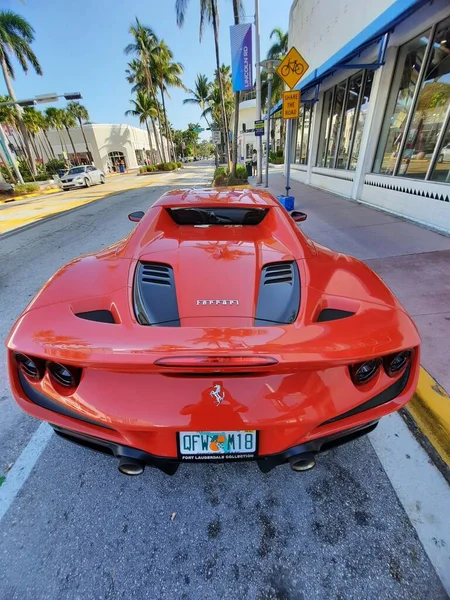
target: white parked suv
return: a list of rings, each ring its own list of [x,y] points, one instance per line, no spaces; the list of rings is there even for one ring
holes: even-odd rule
[[[105,174],[93,165],[83,165],[79,166],[73,167],[61,177],[61,182],[63,190],[66,190],[78,187],[88,187],[97,184],[104,184],[106,181]]]

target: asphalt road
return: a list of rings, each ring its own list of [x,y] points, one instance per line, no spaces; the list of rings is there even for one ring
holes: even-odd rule
[[[412,599],[441,599],[448,598],[368,438],[321,455],[316,470],[297,475],[285,465],[264,476],[254,464],[198,465],[181,466],[174,478],[148,468],[141,477],[129,478],[119,474],[116,461],[62,441],[53,435],[0,524],[0,600],[18,600],[215,599],[289,600]],[[166,188],[141,188],[105,199],[11,235],[0,237],[0,335],[4,340],[15,318],[42,284],[61,265],[78,255],[104,247],[130,232],[132,225],[125,216],[131,211],[148,208]],[[8,391],[2,347],[0,369],[0,436],[2,451],[0,470],[15,462],[39,424],[16,408]],[[178,186],[200,183],[207,176],[204,166],[189,167],[172,182]]]

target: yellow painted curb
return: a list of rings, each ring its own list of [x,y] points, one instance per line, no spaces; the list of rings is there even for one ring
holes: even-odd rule
[[[421,431],[428,439],[444,462],[450,467],[450,398],[446,392],[423,367],[421,367],[417,389],[413,397],[405,406],[405,408],[414,420]]]
[[[12,197],[8,199],[0,201],[2,203],[9,203],[15,201],[37,197],[46,194],[50,194],[58,192],[62,191],[60,190],[62,189],[59,188],[55,189],[45,190],[24,195]]]

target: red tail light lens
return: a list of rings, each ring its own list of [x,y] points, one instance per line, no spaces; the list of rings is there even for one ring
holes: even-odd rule
[[[25,355],[26,354],[17,353],[15,356],[15,360],[17,365],[21,372],[25,377],[31,381],[37,381],[41,380],[44,374],[45,370],[45,364],[43,360]]]
[[[79,383],[81,376],[81,369],[70,366],[66,366],[62,364],[50,362],[46,365],[51,379],[59,385],[66,388],[72,388],[76,387]]]
[[[229,368],[270,366],[278,363],[278,361],[272,357],[252,356],[197,356],[185,357],[168,357],[157,360],[154,364],[160,366],[166,367],[203,368]]]
[[[404,370],[409,363],[412,357],[412,350],[406,350],[399,353],[389,356],[384,359],[384,367],[389,377],[394,377]]]
[[[352,380],[355,385],[362,385],[369,382],[375,376],[379,369],[382,361],[378,358],[374,359],[353,365],[350,368],[350,372]]]

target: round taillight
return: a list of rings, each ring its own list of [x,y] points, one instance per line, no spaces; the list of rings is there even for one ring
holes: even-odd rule
[[[367,361],[353,365],[350,369],[351,377],[353,381],[356,385],[362,385],[370,381],[377,373],[381,363],[381,359],[372,359]]]
[[[19,354],[15,354],[15,358],[16,362],[22,374],[32,381],[38,381],[43,378],[44,372],[44,364],[42,360],[30,357],[24,354],[17,353]]]
[[[412,352],[411,350],[406,350],[394,355],[391,355],[385,359],[385,369],[387,374],[392,377],[395,376],[403,370],[411,360]]]
[[[47,366],[50,376],[56,383],[66,388],[70,388],[75,387],[78,385],[80,377],[80,370],[75,368],[66,366],[58,363],[48,362]]]

